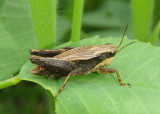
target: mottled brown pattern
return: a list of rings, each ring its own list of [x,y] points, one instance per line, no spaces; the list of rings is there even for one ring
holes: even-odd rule
[[[63,60],[75,61],[80,60],[88,60],[93,58],[96,57],[100,56],[100,54],[110,52],[115,52],[116,50],[116,46],[112,44],[109,44],[105,45],[98,45],[86,46],[75,48],[65,52],[54,57],[55,58]]]

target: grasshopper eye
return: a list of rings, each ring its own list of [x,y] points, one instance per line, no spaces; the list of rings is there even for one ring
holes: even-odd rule
[[[110,57],[112,57],[117,53],[115,52],[110,52],[109,55],[110,53]]]
[[[106,53],[107,58],[113,57],[116,53],[117,52],[110,52]]]

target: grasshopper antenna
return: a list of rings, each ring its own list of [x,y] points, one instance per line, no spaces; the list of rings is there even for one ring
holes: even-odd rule
[[[118,50],[117,53],[123,49],[123,48],[127,47],[127,46],[132,44],[137,42],[134,42],[136,41],[132,42],[128,44],[127,44]]]
[[[120,47],[122,43],[127,30],[128,26],[128,23],[125,28],[125,31],[124,31],[120,44],[116,47],[119,48]]]
[[[116,47],[119,48],[120,47],[122,43],[127,30],[128,26],[128,23],[125,28],[125,31],[124,31],[120,44]],[[127,47],[127,46],[132,44],[136,42],[132,42],[128,44],[127,44],[118,50],[117,49],[117,53],[123,49],[123,48]]]

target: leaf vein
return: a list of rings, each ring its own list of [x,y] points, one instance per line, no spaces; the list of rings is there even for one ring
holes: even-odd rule
[[[110,101],[111,101],[113,106],[115,109],[117,113],[118,114],[119,114],[118,108],[117,107],[115,103],[107,91],[103,88],[97,84],[95,85],[100,88],[101,88],[108,97]]]
[[[141,105],[145,112],[147,114],[148,112],[144,105],[140,99],[135,92],[131,89],[128,89],[132,92],[130,93],[133,93],[136,98],[139,102],[140,106]]]

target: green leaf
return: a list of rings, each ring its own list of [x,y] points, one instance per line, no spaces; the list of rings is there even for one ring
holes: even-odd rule
[[[159,22],[160,18],[160,12],[159,14],[160,10],[160,6],[159,8],[160,0],[154,0],[154,6],[153,19],[153,26],[156,26],[157,22]]]
[[[31,19],[30,12],[29,8],[28,1],[24,0],[18,0],[14,1],[10,0],[1,0],[0,5],[0,18],[1,22],[0,25],[0,81],[3,81],[14,76],[15,75],[17,75],[20,70],[20,69],[24,63],[28,60],[29,56],[29,49],[32,48],[36,48],[36,43],[35,36]]]
[[[73,21],[72,28],[71,41],[74,42],[79,41],[80,37],[81,25],[82,16],[83,12],[83,8],[84,0],[74,0],[74,6]]]
[[[40,49],[45,48],[50,48],[54,46],[55,46],[56,34],[56,0],[29,0],[32,16],[35,32],[37,37],[38,45]]]
[[[155,27],[151,35],[150,40],[150,41],[152,45],[156,45],[158,41],[160,33],[160,20]]]
[[[64,43],[70,40],[70,35],[67,34],[70,34],[71,28],[71,22],[68,20],[63,16],[57,16],[57,21],[58,19],[57,26],[57,35],[56,44],[59,45]]]
[[[91,32],[86,35],[89,37],[96,36],[97,35],[101,38],[112,37],[110,36],[115,37],[121,37],[124,31],[125,25],[122,29],[118,29],[104,30],[98,30]],[[127,29],[127,31],[126,36],[130,39],[132,39],[133,34],[132,34],[131,30]]]
[[[91,113],[109,113],[132,114],[139,113],[137,114],[150,113],[160,113],[159,104],[160,106],[160,75],[159,77],[160,71],[160,63],[159,59],[160,55],[160,49],[152,46],[149,44],[138,42],[127,47],[116,55],[112,63],[108,68],[114,68],[118,70],[120,74],[123,83],[129,83],[133,86],[130,87],[126,86],[119,86],[117,82],[116,74],[102,74],[92,73],[88,75],[80,76],[74,76],[70,78],[64,90],[60,93],[55,102],[55,112],[58,114],[62,114],[66,113],[71,114],[80,113],[84,114]],[[39,84],[47,90],[48,90],[52,93],[53,97],[63,83],[65,79],[64,78],[59,80],[49,79],[43,76],[33,75],[28,72],[35,66],[28,61],[23,67],[18,77],[24,80],[31,81]],[[71,46],[75,47],[87,45],[104,44],[108,43],[112,43],[118,45],[121,39],[113,38],[106,38],[102,39],[96,38],[90,38],[92,39],[87,39],[74,43],[69,42],[59,47],[67,46]],[[123,45],[127,44],[133,40],[124,39]]]
[[[131,0],[132,15],[133,25],[134,38],[139,40],[140,41],[145,41],[143,42],[149,41],[150,31],[151,33],[152,20],[153,16],[154,2],[156,0]]]
[[[118,28],[122,29],[122,27],[128,24],[131,25],[130,22],[130,6],[129,2],[116,0],[105,0],[103,4],[99,9],[89,12],[84,12],[83,18],[82,22],[84,27],[89,27],[94,30],[93,28],[98,29],[105,29],[103,28],[109,29]]]

